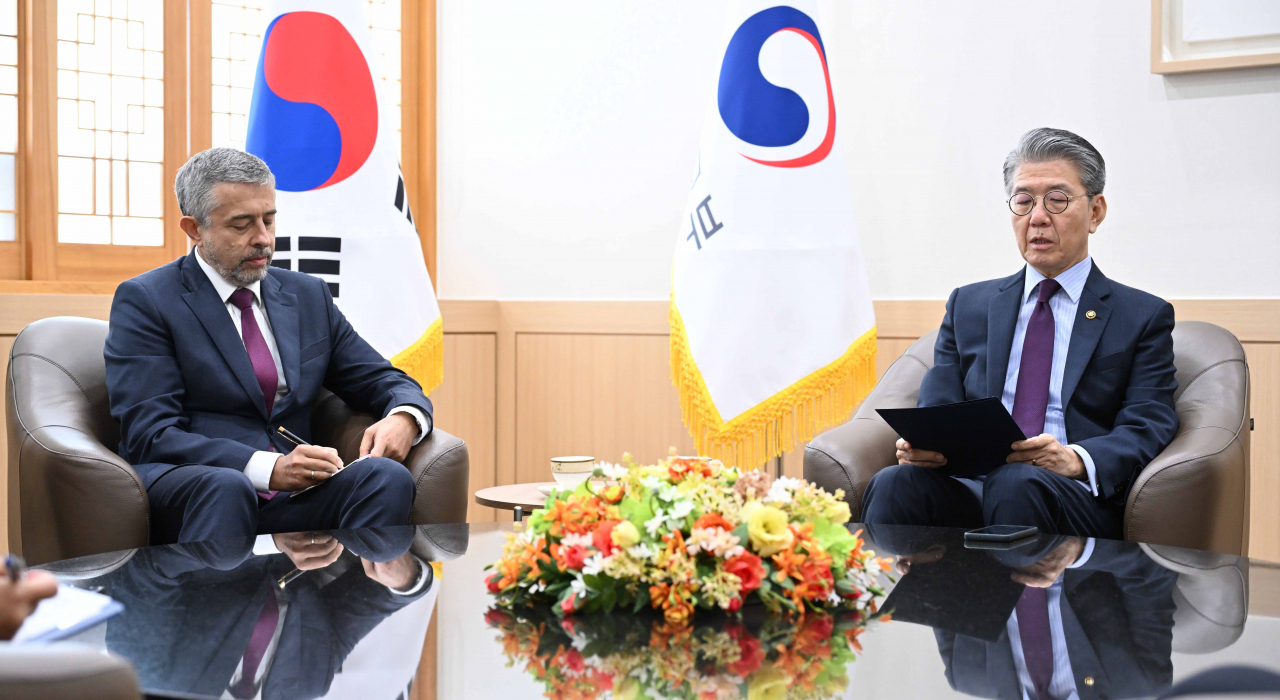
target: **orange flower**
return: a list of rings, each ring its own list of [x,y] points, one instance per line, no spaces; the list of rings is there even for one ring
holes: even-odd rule
[[[625,491],[623,485],[612,485],[604,487],[601,491],[601,495],[604,500],[611,504],[616,504],[625,496]]]
[[[710,529],[718,527],[722,528],[727,532],[731,532],[734,528],[724,517],[717,513],[707,513],[699,518],[695,523],[693,528],[704,529]]]
[[[668,466],[669,477],[673,483],[679,483],[689,474],[699,474],[705,477],[712,477],[712,470],[705,460],[698,458],[679,458],[672,459]]]

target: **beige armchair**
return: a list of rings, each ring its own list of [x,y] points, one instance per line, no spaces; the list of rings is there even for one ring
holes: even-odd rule
[[[1248,552],[1249,496],[1249,373],[1244,349],[1232,333],[1210,323],[1190,321],[1177,323],[1173,332],[1177,385],[1175,399],[1180,426],[1174,441],[1142,471],[1130,490],[1125,512],[1124,537],[1128,540],[1237,554]],[[874,473],[894,463],[896,434],[874,411],[878,408],[915,407],[923,376],[932,365],[936,331],[919,339],[892,365],[849,422],[818,436],[805,448],[804,477],[829,490],[843,489],[855,520],[859,518],[862,495]]]
[[[108,324],[99,320],[57,316],[32,323],[17,336],[11,352],[5,389],[9,455],[9,547],[32,564],[146,546],[149,542],[149,507],[141,481],[130,465],[116,454],[120,429],[109,413],[103,352]],[[414,524],[466,522],[469,458],[465,442],[437,428],[411,451],[406,461],[416,483],[416,497],[411,518]],[[335,395],[319,400],[312,413],[312,429],[317,443],[336,447],[345,462],[357,457],[362,432],[376,419],[354,411]]]

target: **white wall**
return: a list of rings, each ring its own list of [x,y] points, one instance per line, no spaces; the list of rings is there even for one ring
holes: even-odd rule
[[[1143,0],[1076,0],[1047,3],[912,0],[829,3],[824,34],[836,84],[839,122],[873,294],[877,298],[944,298],[955,285],[1012,273],[1020,264],[1009,228],[1000,176],[1000,162],[1022,132],[1037,125],[1071,129],[1088,138],[1107,157],[1109,216],[1093,240],[1094,259],[1111,277],[1169,298],[1280,297],[1280,67],[1166,77],[1149,73],[1150,3]],[[442,0],[439,4],[439,289],[441,298],[526,299],[664,299],[669,295],[671,255],[694,162],[702,119],[714,90],[727,3],[722,0],[604,3],[587,0]]]

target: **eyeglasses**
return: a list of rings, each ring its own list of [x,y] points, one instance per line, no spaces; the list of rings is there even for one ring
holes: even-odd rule
[[[1018,193],[1008,199],[1007,203],[1011,211],[1018,216],[1028,215],[1033,210],[1037,200],[1042,200],[1044,208],[1050,213],[1057,214],[1063,213],[1072,200],[1089,197],[1091,195],[1070,196],[1061,191],[1055,190],[1047,193],[1042,197],[1035,197],[1027,193]]]

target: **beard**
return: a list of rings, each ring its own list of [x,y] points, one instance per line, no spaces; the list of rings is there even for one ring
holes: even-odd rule
[[[253,249],[246,255],[239,257],[228,251],[219,250],[210,245],[201,243],[200,251],[205,261],[229,283],[238,287],[247,287],[267,277],[273,252],[272,247],[260,246]],[[266,256],[267,264],[260,267],[246,265],[247,260]]]

